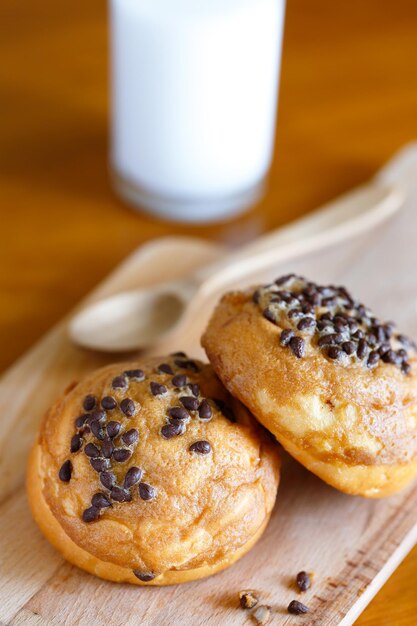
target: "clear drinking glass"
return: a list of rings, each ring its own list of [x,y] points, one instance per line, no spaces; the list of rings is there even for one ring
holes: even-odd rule
[[[111,169],[114,186],[117,192],[131,204],[164,218],[190,222],[206,222],[221,219],[243,211],[261,196],[272,157],[285,4],[285,0],[111,0],[112,99]]]

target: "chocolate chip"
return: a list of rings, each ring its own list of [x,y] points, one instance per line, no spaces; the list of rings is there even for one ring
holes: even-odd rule
[[[95,436],[97,438],[100,440],[103,440],[104,436],[103,430],[99,421],[97,420],[93,420],[90,424],[91,431]]]
[[[138,570],[133,570],[133,574],[140,580],[144,582],[148,582],[154,579],[157,575],[152,572],[146,572]]]
[[[317,294],[314,298],[314,304],[310,304],[308,303],[303,305],[302,308],[303,313],[308,314],[314,314],[315,310],[315,304],[318,304],[320,298]]]
[[[214,398],[213,400],[218,408],[226,419],[227,419],[232,422],[236,422],[236,419],[233,413],[233,412],[226,404],[223,400]]]
[[[163,385],[156,382],[152,382],[150,383],[150,387],[151,393],[155,396],[164,394],[167,392],[167,388]]]
[[[81,435],[88,434],[90,432],[90,428],[88,424],[86,422],[79,430],[79,432]]]
[[[380,358],[380,356],[378,352],[376,351],[371,351],[368,358],[367,365],[368,367],[372,367],[376,365],[378,362]]]
[[[183,374],[176,374],[172,379],[172,383],[175,387],[179,388],[183,388],[186,384],[187,380],[185,375]]]
[[[85,411],[90,411],[95,408],[96,404],[96,397],[93,395],[89,394],[84,398],[83,403],[83,407]]]
[[[301,358],[304,356],[305,352],[305,343],[303,339],[299,337],[296,336],[291,338],[289,345],[293,353],[297,358]]]
[[[135,415],[136,411],[136,407],[135,403],[132,399],[126,398],[121,401],[120,406],[120,407],[122,411],[127,417],[131,417]]]
[[[333,317],[330,312],[326,312],[320,316],[320,320],[322,321],[331,322],[333,319]]]
[[[91,502],[93,506],[99,509],[106,508],[111,506],[111,502],[108,497],[104,494],[100,492],[94,494],[92,498]]]
[[[93,443],[89,443],[84,447],[84,452],[88,457],[95,458],[100,456],[100,452],[96,445],[92,444]]]
[[[288,318],[292,320],[299,319],[304,317],[304,314],[302,310],[293,308],[295,309],[293,309],[289,310],[288,314]]]
[[[324,335],[319,338],[317,344],[320,347],[322,347],[333,344],[333,338],[335,337],[335,333],[329,333]]]
[[[123,462],[127,461],[130,457],[132,453],[129,449],[124,448],[114,449],[113,456],[114,460],[118,462]]]
[[[296,600],[292,600],[288,606],[287,609],[289,614],[299,615],[308,613],[309,610],[307,606],[300,602]]]
[[[210,419],[212,416],[212,409],[209,403],[205,398],[201,403],[198,409],[198,414],[200,419]]]
[[[317,323],[317,329],[320,331],[322,331],[331,327],[332,327],[332,323],[330,321],[326,320],[318,320]]]
[[[282,302],[282,299],[279,293],[274,293],[270,299],[270,303],[278,303]]]
[[[397,360],[397,356],[394,350],[390,349],[389,348],[382,356],[382,360],[386,363],[388,363],[395,364]]]
[[[199,402],[197,398],[188,396],[183,396],[179,398],[179,400],[184,408],[190,411],[195,411],[197,410],[199,406]]]
[[[176,421],[175,423],[171,423],[164,425],[161,429],[161,434],[165,439],[169,439],[177,436],[182,434],[185,430],[183,423],[180,421]]]
[[[70,449],[71,453],[74,453],[78,451],[81,447],[83,441],[81,436],[79,434],[75,434],[72,438],[71,440]]]
[[[339,314],[334,316],[334,324],[341,328],[339,329],[341,330],[346,329],[349,325],[349,323],[344,314]]]
[[[196,397],[198,397],[200,394],[200,388],[198,384],[196,383],[189,383],[188,386],[189,390],[190,389],[192,394]]]
[[[334,320],[337,322],[340,322],[346,325],[348,325],[350,319],[353,319],[347,313],[343,312],[339,312],[334,316]]]
[[[139,434],[137,430],[132,428],[123,434],[121,438],[123,442],[127,445],[132,445],[137,442],[139,438]]]
[[[118,486],[114,486],[111,491],[110,495],[111,499],[117,502],[127,502],[132,500],[132,497],[129,491],[123,488]]]
[[[357,323],[353,320],[349,320],[349,328],[351,335],[358,331],[358,327]]]
[[[337,302],[336,298],[332,297],[327,297],[329,298],[324,298],[321,303],[323,307],[333,307],[336,303]]]
[[[128,382],[125,375],[121,375],[116,377],[112,380],[112,387],[115,389],[121,388],[125,388],[128,386]]]
[[[104,471],[99,476],[101,484],[106,488],[110,490],[112,489],[116,482],[116,478],[114,474],[111,472]]]
[[[276,317],[272,309],[268,307],[263,310],[263,317],[269,321],[273,322],[274,324],[276,321]]]
[[[398,334],[396,338],[399,342],[407,347],[411,347],[412,343],[412,341],[410,338],[403,334]]]
[[[175,420],[186,420],[190,418],[190,415],[186,409],[182,407],[177,406],[173,406],[175,407],[170,408],[167,413],[171,417]]]
[[[357,355],[359,359],[364,359],[368,352],[368,347],[365,339],[362,337],[359,341],[357,351]]]
[[[321,298],[320,294],[316,293],[315,293],[311,295],[309,299],[311,304],[311,308],[310,306],[305,312],[307,312],[308,309],[310,313],[314,311],[314,307],[319,305],[321,302]]]
[[[106,437],[103,442],[101,446],[101,451],[104,457],[110,459],[114,450],[114,446],[110,438],[111,437]]]
[[[175,359],[174,362],[177,367],[185,369],[187,365],[187,360],[181,359]]]
[[[309,574],[305,571],[301,571],[297,574],[296,579],[296,583],[299,589],[303,592],[309,589],[311,585],[311,580]]]
[[[124,481],[124,487],[128,489],[140,481],[141,478],[143,473],[141,469],[137,467],[131,467],[126,474]]]
[[[324,335],[319,339],[318,344],[318,346],[321,347],[329,345],[342,343],[344,339],[344,336],[340,333],[331,333],[329,334]]]
[[[298,330],[302,331],[307,329],[311,329],[315,327],[316,323],[315,320],[310,317],[304,317],[298,322],[297,326]]]
[[[411,366],[408,362],[404,362],[401,367],[403,373],[407,375],[410,374],[411,370]]]
[[[172,375],[174,373],[171,366],[170,365],[166,363],[162,363],[157,368],[160,373],[164,373]]]
[[[387,336],[386,338],[385,330],[382,326],[376,325],[371,328],[371,332],[373,333],[375,337],[378,342],[382,342],[386,340]]]
[[[257,290],[256,289],[252,296],[252,301],[254,304],[258,304],[260,299],[260,292]]]
[[[109,468],[109,463],[108,459],[102,458],[90,458],[90,463],[93,468],[96,472],[104,472],[105,470]]]
[[[143,482],[139,484],[139,495],[142,500],[148,501],[153,499],[156,495],[156,489],[150,485]]]
[[[285,275],[275,280],[275,284],[278,286],[282,286],[283,285],[289,281],[297,277],[296,276],[296,275],[292,273],[292,274]]]
[[[62,465],[59,471],[59,477],[61,481],[65,482],[69,482],[71,478],[73,468],[70,460],[66,460]]]
[[[387,339],[391,338],[391,336],[392,336],[396,326],[394,322],[390,321],[392,322],[386,322],[384,325],[385,334]]]
[[[95,420],[99,422],[104,422],[106,419],[106,415],[105,411],[101,410],[94,410],[90,415],[88,419],[88,421],[91,425],[91,422]]]
[[[341,347],[347,355],[351,355],[354,354],[355,350],[355,344],[351,341],[347,341],[343,343]]]
[[[239,603],[242,609],[251,609],[257,605],[258,603],[258,597],[251,591],[242,591],[240,592],[239,593]]]
[[[82,435],[87,434],[90,432],[90,427],[86,424],[79,429],[79,433]]]
[[[127,370],[123,373],[129,378],[138,381],[142,381],[145,379],[145,375],[142,369],[131,369],[131,370]]]
[[[82,518],[84,522],[89,523],[98,519],[100,515],[100,509],[95,506],[92,506],[83,511]]]
[[[77,428],[81,428],[85,423],[89,417],[89,414],[83,414],[76,418],[75,423],[75,427]]]
[[[176,366],[185,369],[187,369],[196,373],[200,371],[200,369],[196,363],[192,360],[188,360],[176,359],[174,362]]]
[[[347,322],[343,321],[336,321],[335,323],[334,321],[334,326],[335,330],[339,333],[348,330],[348,326]]]
[[[111,396],[106,396],[102,398],[101,403],[102,408],[106,410],[112,410],[116,408],[117,404],[116,399]]]
[[[341,358],[343,356],[344,352],[342,349],[336,346],[330,346],[327,350],[327,355],[330,359],[337,360]]]
[[[115,421],[110,421],[107,425],[107,433],[110,438],[115,438],[119,433],[121,429],[121,425],[119,422]]]
[[[337,289],[338,293],[341,295],[342,295],[349,300],[353,299],[352,298],[350,292],[343,286],[339,286]]]
[[[192,452],[201,455],[205,455],[210,453],[211,451],[211,446],[209,442],[205,440],[201,440],[192,444],[189,448],[190,452]]]
[[[282,290],[279,294],[282,300],[288,304],[290,306],[294,306],[298,304],[298,301],[290,292]]]
[[[280,338],[280,342],[282,346],[286,346],[288,345],[290,341],[295,335],[294,331],[291,329],[284,329],[281,333]]]
[[[307,287],[303,290],[302,294],[308,298],[310,298],[317,294],[317,288],[313,283],[309,283]]]

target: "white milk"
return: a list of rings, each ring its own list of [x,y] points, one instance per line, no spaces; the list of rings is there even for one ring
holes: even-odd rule
[[[112,60],[112,167],[116,189],[133,204],[149,209],[152,213],[172,219],[194,222],[215,220],[243,210],[260,195],[272,155],[285,0],[111,0]]]

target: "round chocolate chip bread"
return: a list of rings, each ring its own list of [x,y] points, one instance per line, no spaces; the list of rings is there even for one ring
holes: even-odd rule
[[[151,359],[138,363],[117,364],[98,370],[70,389],[47,413],[30,457],[27,482],[30,505],[37,523],[51,543],[72,563],[102,578],[135,584],[162,585],[183,582],[210,575],[227,567],[246,553],[259,538],[267,524],[275,500],[279,477],[279,458],[276,445],[241,404],[230,397],[210,367],[189,359],[182,352],[164,359]]]
[[[246,291],[226,294],[216,308],[202,340],[203,345],[215,371],[229,391],[250,409],[257,419],[274,434],[291,455],[331,485],[345,492],[370,497],[381,497],[398,491],[417,474],[417,365],[416,346],[411,340],[396,330],[395,324],[378,320],[367,307],[357,301],[343,287],[321,286],[290,274],[279,279],[275,283]]]

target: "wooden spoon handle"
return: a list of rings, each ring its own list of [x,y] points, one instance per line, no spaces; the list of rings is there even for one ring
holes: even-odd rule
[[[349,193],[330,203],[318,211],[264,236],[232,253],[218,261],[197,271],[194,279],[199,282],[202,290],[216,291],[265,270],[270,269],[280,262],[286,261],[329,245],[334,245],[344,240],[362,233],[374,227],[394,214],[403,203],[405,196],[401,189],[378,182],[373,182]]]
[[[194,284],[200,284],[200,289],[209,291],[226,287],[244,278],[248,278],[281,262],[290,260],[307,253],[337,243],[373,228],[396,212],[402,205],[405,199],[416,186],[417,176],[417,142],[411,142],[396,153],[376,174],[368,183],[344,195],[320,209],[284,227],[262,237],[215,263],[198,270],[194,278]]]

